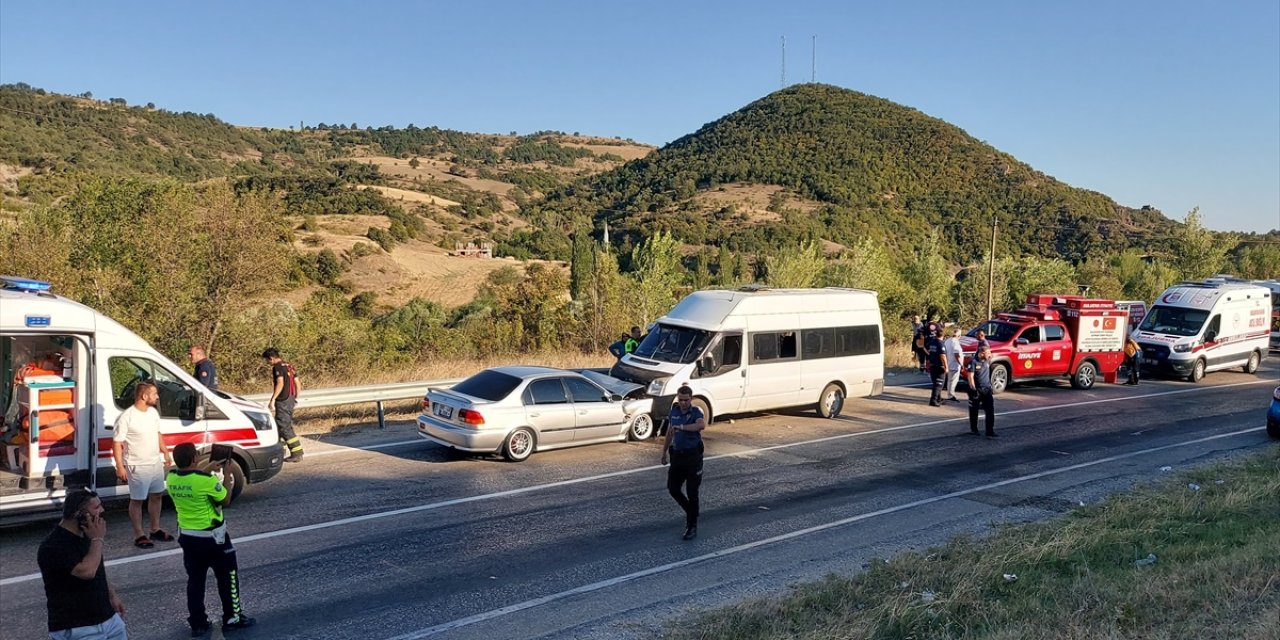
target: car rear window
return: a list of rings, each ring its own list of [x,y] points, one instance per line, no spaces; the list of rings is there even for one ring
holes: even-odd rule
[[[498,401],[509,395],[522,382],[521,378],[490,370],[485,370],[452,387],[451,391],[490,401]]]

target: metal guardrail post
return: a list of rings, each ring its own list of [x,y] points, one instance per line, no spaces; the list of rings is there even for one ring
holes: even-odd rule
[[[385,419],[384,404],[382,400],[378,400],[376,404],[377,406],[377,411],[378,425],[379,429],[385,429]]]

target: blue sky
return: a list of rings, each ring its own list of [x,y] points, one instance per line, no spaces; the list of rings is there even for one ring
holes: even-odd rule
[[[0,83],[24,82],[58,92],[114,97],[180,111],[210,112],[234,124],[286,127],[300,122],[442,127],[475,132],[560,130],[664,144],[781,87],[781,37],[786,37],[787,83],[810,80],[812,36],[817,36],[816,80],[872,94],[944,119],[1064,182],[1105,193],[1126,206],[1153,205],[1175,220],[1199,205],[1203,223],[1213,229],[1259,231],[1280,228],[1280,1],[1082,1],[722,2],[485,1],[449,2],[39,2],[4,0],[0,5]]]

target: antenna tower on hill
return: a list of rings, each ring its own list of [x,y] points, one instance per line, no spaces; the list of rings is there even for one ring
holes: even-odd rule
[[[816,35],[812,37],[811,49],[812,53],[811,64],[811,83],[816,83]]]

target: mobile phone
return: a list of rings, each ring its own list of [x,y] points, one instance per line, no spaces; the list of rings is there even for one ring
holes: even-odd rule
[[[218,444],[213,444],[210,455],[210,462],[215,463],[224,462],[230,459],[233,449],[231,446]]]

